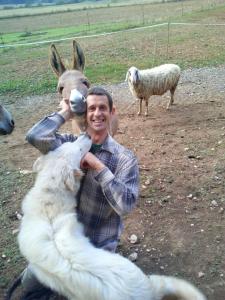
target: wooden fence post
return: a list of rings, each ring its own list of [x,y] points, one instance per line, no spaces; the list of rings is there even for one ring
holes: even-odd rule
[[[170,39],[170,20],[168,21],[167,32],[167,55],[166,56],[168,60],[169,47]]]

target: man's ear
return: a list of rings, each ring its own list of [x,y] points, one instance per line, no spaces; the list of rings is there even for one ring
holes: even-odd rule
[[[111,114],[114,115],[116,112],[116,107],[114,106],[113,105]]]
[[[33,166],[33,172],[36,172],[37,173],[41,171],[43,163],[44,158],[45,157],[41,156],[38,158],[37,159],[34,163]]]

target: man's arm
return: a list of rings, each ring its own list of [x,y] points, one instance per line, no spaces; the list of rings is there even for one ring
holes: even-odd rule
[[[88,152],[83,158],[81,161],[81,168],[87,169],[91,169],[97,172],[99,172],[103,170],[106,166],[93,154],[90,152]]]
[[[125,214],[131,211],[136,204],[138,198],[139,186],[139,172],[138,165],[136,157],[126,157],[120,162],[119,167],[115,174],[115,175],[97,158],[90,152],[86,154],[81,163],[81,167],[92,168],[96,173],[95,178],[101,186],[104,194],[109,203],[118,214],[121,215]]]
[[[26,140],[44,154],[59,147],[61,144],[67,141],[74,141],[76,138],[71,134],[58,134],[57,132],[60,127],[72,116],[70,108],[67,100],[62,100],[60,104],[61,109],[58,113],[54,113],[46,117],[33,126],[28,132],[26,136]]]

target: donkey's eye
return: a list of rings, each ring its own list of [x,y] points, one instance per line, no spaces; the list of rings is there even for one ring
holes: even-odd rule
[[[88,89],[90,87],[90,83],[86,80],[82,80],[82,82]]]
[[[62,94],[64,87],[63,86],[59,86],[58,88],[58,92],[61,94]]]

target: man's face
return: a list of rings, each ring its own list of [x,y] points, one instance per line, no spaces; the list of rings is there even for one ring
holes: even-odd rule
[[[111,116],[111,114],[110,110],[107,96],[103,95],[89,95],[87,98],[87,123],[89,128],[96,132],[104,132],[108,130],[108,127]]]

